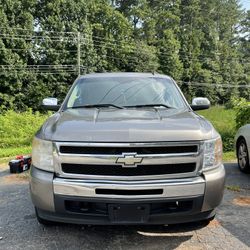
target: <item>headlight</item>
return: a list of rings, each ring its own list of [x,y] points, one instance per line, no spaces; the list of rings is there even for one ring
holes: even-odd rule
[[[215,167],[221,164],[222,162],[222,155],[223,151],[222,146],[222,141],[220,137],[217,138],[212,140],[209,140],[205,141],[204,146],[204,152],[203,169],[206,170]]]
[[[41,169],[44,170],[52,172],[54,171],[53,164],[53,146],[51,141],[42,140],[37,138],[38,137],[34,137],[32,145],[32,164],[36,167]]]

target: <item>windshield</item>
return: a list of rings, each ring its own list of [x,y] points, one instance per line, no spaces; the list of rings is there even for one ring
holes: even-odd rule
[[[121,107],[131,107],[149,105],[155,105],[159,107],[164,107],[175,108],[177,109],[186,107],[184,100],[174,83],[169,79],[165,78],[147,77],[98,77],[94,78],[84,78],[79,80],[71,92],[67,102],[66,107],[69,108],[105,104],[106,106],[109,104]]]

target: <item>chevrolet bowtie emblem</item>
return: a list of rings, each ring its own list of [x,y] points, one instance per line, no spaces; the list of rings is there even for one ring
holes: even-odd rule
[[[116,161],[116,163],[122,164],[123,167],[137,167],[137,164],[141,163],[143,159],[142,157],[138,157],[136,153],[124,153],[123,152],[122,157],[118,157]]]

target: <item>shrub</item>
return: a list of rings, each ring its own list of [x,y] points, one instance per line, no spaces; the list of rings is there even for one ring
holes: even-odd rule
[[[0,151],[2,147],[3,148],[17,147],[30,145],[33,137],[36,132],[42,124],[45,121],[49,114],[42,114],[38,112],[33,113],[31,109],[25,112],[20,113],[10,110],[0,115]]]
[[[235,131],[234,129],[231,129],[227,130],[222,130],[218,132],[220,133],[223,143],[223,151],[226,152],[233,151],[234,149],[234,139]]]
[[[250,102],[249,102],[245,100],[240,100],[236,106],[235,105],[236,115],[236,127],[237,129],[246,124],[249,124],[250,122]]]
[[[231,98],[230,99],[225,105],[225,108],[228,109],[235,109],[238,105],[240,103],[246,101],[246,100],[245,98],[233,97]]]

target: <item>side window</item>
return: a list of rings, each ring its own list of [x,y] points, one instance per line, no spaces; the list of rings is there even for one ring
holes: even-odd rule
[[[67,107],[71,107],[74,106],[75,102],[79,97],[79,85],[80,84],[76,85],[71,94],[67,104]]]

